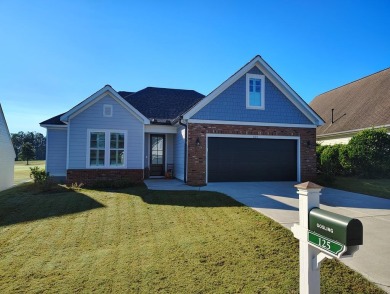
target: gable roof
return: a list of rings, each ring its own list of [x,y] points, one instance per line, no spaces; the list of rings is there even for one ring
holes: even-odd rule
[[[5,117],[1,104],[0,105],[0,120],[4,121],[3,122],[4,127],[5,135],[9,141],[10,145],[12,146],[12,150],[14,154],[14,158],[16,156],[15,151],[13,147],[13,145],[10,132],[9,131],[8,125],[6,120]],[[0,131],[0,136],[1,134],[1,129]]]
[[[390,68],[388,68],[332,90],[319,95],[313,99],[310,105],[327,123],[317,128],[317,135],[324,135],[368,128],[373,127],[390,125]],[[334,109],[333,122],[331,117],[332,113],[332,109]]]
[[[155,123],[174,123],[179,119],[181,115],[205,97],[204,95],[193,90],[173,89],[152,87],[148,87],[144,89],[134,93],[122,91],[118,93],[129,103],[137,109],[146,117]]]
[[[111,86],[107,85],[83,101],[78,104],[69,111],[53,117],[40,123],[41,126],[54,126],[58,127],[66,125],[65,121],[71,116],[88,106],[97,98],[107,91],[109,91],[112,95],[119,96],[122,103],[129,107],[138,114],[138,116],[143,118],[144,122],[149,123],[149,119],[152,123],[163,124],[175,124],[183,113],[192,107],[202,99],[205,95],[192,90],[172,89],[164,88],[148,87],[137,92],[120,91],[116,92]]]
[[[184,119],[189,119],[235,82],[244,75],[255,66],[259,68],[270,81],[293,103],[313,124],[317,125],[321,125],[324,123],[320,116],[312,110],[308,104],[285,82],[258,54],[250,61],[209,94],[201,101],[197,104],[184,115]]]
[[[146,124],[148,124],[149,120],[136,109],[131,105],[127,103],[110,85],[107,85],[80,103],[61,116],[60,119],[62,122],[66,122],[73,116],[77,114],[96,102],[101,98],[103,98],[106,93],[108,94],[126,109],[141,121]]]

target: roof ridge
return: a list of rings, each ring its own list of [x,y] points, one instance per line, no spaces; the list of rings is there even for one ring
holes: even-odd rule
[[[148,88],[159,89],[174,90],[187,91],[191,91],[196,92],[200,94],[202,94],[196,91],[197,90],[189,89],[182,89],[174,88],[160,87],[148,86],[141,90],[140,91],[144,90]],[[140,92],[138,91],[134,93]]]
[[[390,69],[390,67],[386,67],[388,68],[383,69],[368,75],[357,79],[355,80],[345,84],[332,89],[322,93],[314,97],[312,100],[313,101],[318,97],[325,94],[333,91],[338,89],[349,85],[362,80],[372,76],[378,74],[382,72]]]

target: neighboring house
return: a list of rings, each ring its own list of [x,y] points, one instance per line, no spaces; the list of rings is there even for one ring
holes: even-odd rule
[[[68,183],[77,182],[90,183],[103,180],[127,179],[138,182],[148,177],[164,176],[167,170],[172,169],[175,177],[185,181],[190,185],[198,186],[217,181],[297,181],[313,179],[316,172],[315,138],[317,126],[323,124],[322,120],[286,83],[259,55],[248,63],[207,96],[191,90],[181,90],[149,87],[137,92],[115,91],[109,84],[68,111],[41,123],[47,130],[47,171],[54,176],[65,177]]]
[[[310,106],[325,120],[325,124],[317,128],[317,141],[323,145],[344,144],[348,143],[352,136],[364,129],[385,127],[390,133],[390,68],[389,68],[355,81],[315,97]]]
[[[0,103],[0,191],[8,188],[12,186],[14,181],[14,164],[16,155],[14,150],[9,131],[5,118],[2,108]]]

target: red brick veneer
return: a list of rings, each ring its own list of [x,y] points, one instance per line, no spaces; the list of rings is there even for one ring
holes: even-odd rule
[[[66,182],[67,184],[78,183],[82,183],[87,186],[92,185],[100,181],[108,181],[123,180],[128,181],[134,183],[139,183],[143,181],[144,177],[144,169],[71,169],[67,171],[67,177]]]
[[[188,157],[187,180],[187,185],[198,186],[202,186],[206,184],[206,134],[224,134],[247,135],[259,136],[263,135],[270,136],[299,136],[300,140],[301,182],[312,180],[316,177],[316,128],[270,127],[235,125],[207,124],[189,124],[188,126]],[[200,140],[200,146],[196,146],[196,141],[198,137]]]

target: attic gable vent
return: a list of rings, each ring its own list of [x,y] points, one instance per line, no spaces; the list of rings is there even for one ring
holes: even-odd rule
[[[106,117],[112,117],[113,115],[113,109],[112,105],[106,104],[104,104],[103,109],[103,116]]]

